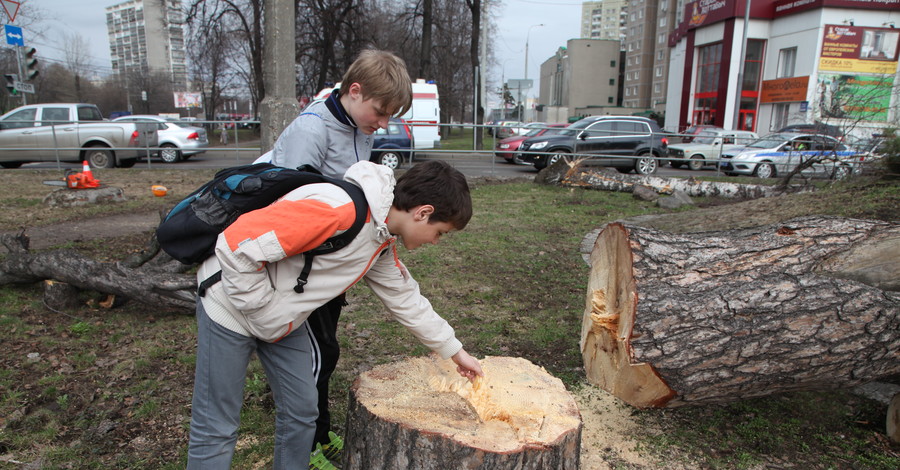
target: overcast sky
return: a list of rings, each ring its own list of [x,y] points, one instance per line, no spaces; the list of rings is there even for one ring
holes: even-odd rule
[[[540,64],[550,57],[570,39],[580,36],[581,0],[503,0],[503,7],[496,21],[494,51],[497,57],[497,62],[488,73],[498,83],[504,78],[525,78],[525,58],[526,38],[528,45],[528,78],[534,80],[537,88]],[[67,34],[77,33],[89,43],[91,61],[96,69],[105,73],[111,70],[105,15],[105,8],[120,3],[114,0],[27,0],[42,9],[46,21],[31,28],[25,26],[24,37],[26,44],[38,48],[38,56],[51,60],[62,60],[64,56],[63,44]],[[536,87],[531,95],[538,93]]]

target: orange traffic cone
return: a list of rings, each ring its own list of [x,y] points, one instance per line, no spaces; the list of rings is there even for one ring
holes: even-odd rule
[[[92,171],[89,164],[86,159],[83,163],[83,168],[82,173],[84,177],[84,184],[89,187],[95,187],[99,186],[100,182],[93,177]]]

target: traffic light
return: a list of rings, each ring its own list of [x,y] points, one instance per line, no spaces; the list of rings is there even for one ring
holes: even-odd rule
[[[18,80],[18,76],[15,74],[6,74],[4,75],[6,82],[6,87],[11,95],[18,95],[18,92],[15,86],[15,82]]]
[[[28,81],[32,80],[38,76],[39,72],[37,69],[38,64],[38,60],[35,56],[36,52],[36,48],[30,47],[26,50],[25,57],[25,80]]]

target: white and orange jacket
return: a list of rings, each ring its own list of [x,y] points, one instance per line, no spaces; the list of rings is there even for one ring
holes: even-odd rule
[[[386,221],[392,202],[395,183],[392,170],[367,161],[354,164],[346,173],[345,179],[361,187],[369,205],[369,217],[361,231],[348,246],[333,253],[315,256],[303,293],[295,293],[294,288],[306,260],[302,253],[318,246],[327,239],[349,228],[355,219],[355,210],[349,195],[337,186],[326,183],[306,185],[294,190],[270,206],[244,214],[220,234],[214,254],[200,265],[197,278],[200,283],[221,269],[222,280],[208,288],[204,297],[199,298],[211,319],[229,330],[269,342],[274,342],[301,326],[311,312],[364,279],[394,317],[425,345],[446,359],[463,349],[451,326],[435,312],[396,254],[397,239],[389,233]]]

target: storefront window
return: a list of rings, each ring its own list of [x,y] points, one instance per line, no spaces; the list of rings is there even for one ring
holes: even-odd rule
[[[747,50],[745,58],[739,113],[739,119],[736,128],[742,130],[754,131],[756,123],[756,115],[759,97],[759,88],[760,78],[762,74],[762,61],[765,44],[764,40],[756,40],[752,39],[747,41]]]
[[[698,64],[696,85],[694,94],[695,98],[694,109],[691,123],[695,125],[708,124],[715,124],[716,117],[717,93],[721,66],[722,44],[718,43],[699,48],[698,53],[699,60]]]
[[[761,74],[763,51],[765,42],[761,40],[748,40],[747,45],[747,51],[745,60],[742,90],[746,91],[750,90],[755,91],[758,89],[759,79]]]
[[[789,103],[774,103],[771,121],[771,130],[778,130],[783,128],[787,126],[789,111]]]

